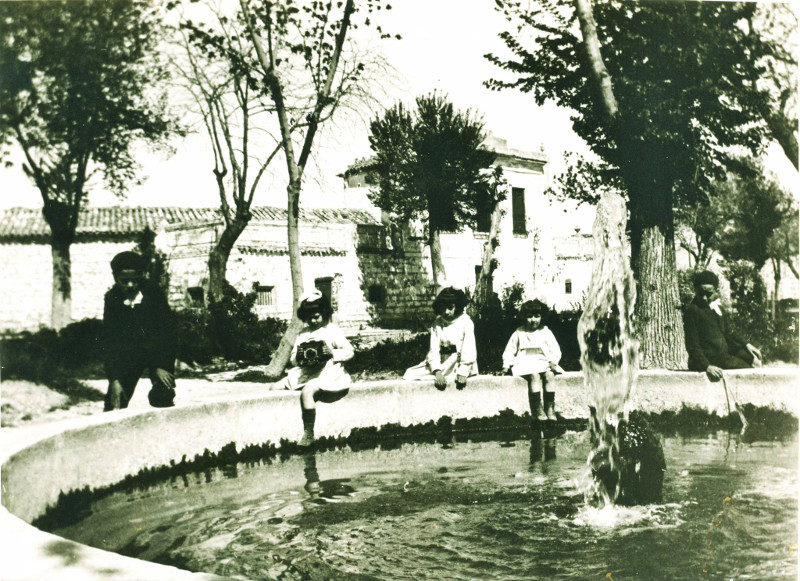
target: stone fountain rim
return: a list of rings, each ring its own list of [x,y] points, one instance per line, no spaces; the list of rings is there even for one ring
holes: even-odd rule
[[[132,429],[158,429],[176,423],[197,422],[200,417],[207,418],[212,411],[235,417],[248,417],[250,407],[261,414],[266,408],[280,413],[293,409],[296,416],[296,394],[289,392],[266,392],[262,395],[236,396],[236,383],[232,381],[230,394],[192,405],[158,410],[123,410],[109,414],[99,414],[21,428],[3,428],[0,432],[0,460],[2,464],[3,504],[0,515],[2,579],[107,579],[111,573],[114,579],[176,580],[180,579],[207,580],[223,578],[209,573],[193,573],[169,566],[146,562],[73,542],[39,530],[11,512],[6,506],[13,472],[24,462],[26,453],[33,456],[43,448],[76,443],[78,436],[121,426]],[[523,411],[527,404],[524,389],[519,378],[481,376],[471,379],[466,390],[438,392],[425,383],[410,384],[396,379],[355,384],[349,397],[334,405],[343,406],[349,401],[355,410],[359,405],[375,406],[375,400],[383,400],[388,411],[398,410],[413,421],[422,408],[433,402],[443,405],[436,412],[437,418],[448,413],[454,417],[467,417],[478,409],[492,413],[482,405],[470,407],[465,401],[469,397],[482,400],[486,390],[504,398],[505,407]],[[683,403],[704,406],[711,411],[721,410],[725,400],[720,384],[710,384],[703,373],[660,371],[640,371],[637,393],[646,409],[671,409]],[[740,402],[786,409],[798,417],[799,404],[797,393],[800,371],[794,367],[732,371],[728,373],[728,387],[737,393]],[[576,372],[564,374],[559,391],[559,407],[567,417],[587,417],[576,410],[587,410],[582,375]],[[322,422],[322,435],[342,434],[342,427]],[[290,419],[282,425],[291,437],[299,434]],[[675,400],[674,393],[664,393],[676,385],[680,401]],[[61,448],[59,452],[66,455],[67,449]],[[142,457],[139,464],[148,465]]]

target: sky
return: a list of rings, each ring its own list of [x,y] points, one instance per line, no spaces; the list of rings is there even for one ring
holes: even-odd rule
[[[538,108],[531,96],[513,90],[491,91],[483,86],[484,80],[504,74],[482,56],[490,52],[506,54],[498,33],[507,29],[507,24],[491,0],[397,0],[384,23],[389,32],[402,35],[402,39],[381,41],[373,45],[384,54],[396,71],[382,82],[383,104],[388,107],[399,100],[412,105],[414,97],[435,91],[447,96],[459,110],[470,109],[482,115],[486,130],[507,141],[510,147],[532,151],[543,150],[549,158],[548,174],[555,175],[564,169],[563,156],[565,151],[587,152],[585,144],[571,129],[568,111],[549,104]],[[92,205],[127,205],[218,206],[218,193],[211,169],[212,159],[205,135],[194,134],[174,143],[176,152],[169,158],[141,149],[138,158],[143,167],[144,184],[132,187],[123,201],[97,187],[88,197]],[[368,112],[359,119],[348,118],[348,123],[329,127],[316,140],[315,167],[309,169],[301,202],[308,205],[324,205],[326,193],[341,191],[343,186],[338,174],[359,157],[368,156]],[[0,168],[0,207],[20,206],[41,207],[41,197],[17,163],[9,168]],[[265,182],[254,200],[255,205],[285,205],[285,167],[276,166],[277,179],[271,183]],[[766,164],[784,180],[795,180],[797,173],[779,149],[773,150]]]

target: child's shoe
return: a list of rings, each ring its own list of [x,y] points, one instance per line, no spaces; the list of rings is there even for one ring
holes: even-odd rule
[[[303,435],[301,439],[298,443],[298,446],[302,448],[307,448],[312,446],[314,442],[314,430],[316,415],[316,409],[302,409]]]
[[[545,419],[552,421],[558,420],[554,410],[554,402],[555,392],[544,392],[544,405]]]
[[[538,392],[536,393],[529,393],[529,401],[532,419],[537,422],[542,422],[548,419],[542,406],[542,394]]]

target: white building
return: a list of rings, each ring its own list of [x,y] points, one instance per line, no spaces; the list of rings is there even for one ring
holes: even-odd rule
[[[365,164],[360,161],[344,172],[342,190],[325,196],[333,207],[302,209],[300,218],[301,250],[305,288],[320,287],[336,305],[338,322],[344,327],[397,326],[430,319],[433,293],[429,250],[419,231],[381,221],[381,212],[368,201]],[[493,138],[489,143],[497,155],[495,164],[502,166],[508,189],[495,257],[499,265],[493,274],[493,290],[502,296],[503,289],[517,283],[523,286],[527,297],[540,297],[558,310],[576,307],[587,288],[591,269],[591,225],[594,209],[553,200],[544,193],[550,182],[545,154],[510,149],[504,141]],[[167,256],[170,276],[170,300],[177,309],[203,302],[208,279],[208,253],[222,232],[223,220],[215,208],[127,207],[87,208],[81,214],[72,253],[72,320],[102,316],[103,295],[113,282],[108,262],[118,252],[132,248],[145,227],[158,233],[157,243]],[[49,229],[38,209],[13,208],[0,213],[0,331],[36,330],[49,324],[52,284]],[[286,209],[270,207],[252,208],[253,218],[233,248],[228,264],[227,278],[240,292],[258,292],[256,309],[261,317],[289,318],[292,310],[292,288],[286,239]],[[448,284],[473,290],[488,232],[468,230],[442,235],[442,249]]]
[[[595,208],[556,200],[544,193],[551,182],[545,153],[510,149],[504,140],[491,136],[486,144],[497,154],[495,165],[502,167],[508,190],[500,206],[504,214],[500,226],[499,244],[494,255],[499,265],[493,274],[493,290],[501,294],[503,289],[515,284],[524,286],[526,296],[541,298],[558,310],[573,308],[580,303],[589,283],[593,250],[591,232]],[[488,237],[488,223],[482,231],[465,230],[458,233],[446,233],[441,235],[442,255],[448,284],[461,288],[474,288],[480,266],[483,246]],[[341,199],[346,200],[355,208],[370,208],[368,176],[370,159],[356,161],[344,174],[345,192]],[[409,238],[418,244],[424,243],[420,229],[412,226],[404,229],[407,243]],[[430,250],[426,245],[421,250],[426,275],[430,278]]]

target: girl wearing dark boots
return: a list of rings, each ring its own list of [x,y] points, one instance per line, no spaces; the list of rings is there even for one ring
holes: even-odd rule
[[[329,300],[317,289],[301,296],[297,317],[306,324],[295,341],[291,355],[292,367],[285,378],[272,386],[272,389],[285,389],[300,390],[300,399],[303,427],[303,436],[298,445],[305,447],[313,445],[317,402],[333,403],[347,395],[352,380],[341,364],[354,356],[354,350],[342,331],[337,325],[331,322],[332,310]]]
[[[503,372],[522,377],[528,383],[528,395],[532,419],[539,422],[557,419],[554,409],[555,396],[553,379],[556,374],[564,373],[558,363],[561,357],[560,348],[552,332],[542,324],[542,317],[548,308],[542,301],[534,300],[524,302],[520,309],[520,317],[522,324],[512,335],[503,354]]]

